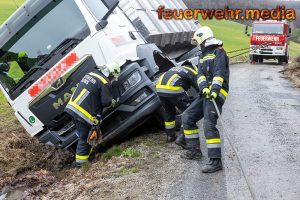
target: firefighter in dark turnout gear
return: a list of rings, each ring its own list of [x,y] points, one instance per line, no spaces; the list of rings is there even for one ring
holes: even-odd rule
[[[79,167],[84,163],[88,162],[89,157],[93,147],[97,145],[102,140],[100,127],[101,125],[101,117],[103,108],[113,106],[114,108],[115,101],[112,97],[111,90],[111,81],[118,78],[120,71],[120,66],[116,63],[111,63],[105,66],[102,70],[98,69],[85,75],[79,84],[72,96],[65,110],[67,113],[71,115],[76,126],[77,130],[79,134],[79,140],[77,145],[76,154],[76,166]]]
[[[208,155],[209,161],[202,170],[203,173],[211,173],[222,169],[221,154],[221,143],[219,131],[216,127],[218,118],[217,112],[211,100],[212,98],[215,100],[219,110],[222,111],[222,107],[228,94],[229,88],[229,60],[224,49],[222,47],[223,43],[212,36],[213,34],[210,28],[204,26],[197,30],[193,38],[193,42],[201,46],[202,54],[200,57],[198,68],[198,77],[197,81],[200,92],[200,95],[183,114],[182,118],[183,122],[184,132],[188,148],[188,151],[182,155],[183,158],[192,159],[200,159],[202,155],[200,147],[197,123],[200,119],[204,118],[204,133],[206,138],[206,142],[208,150]]]
[[[167,143],[172,142],[175,140],[177,141],[175,143],[185,148],[185,141],[182,129],[176,140],[175,128],[176,124],[175,125],[176,115],[176,107],[183,112],[190,104],[190,100],[186,93],[186,92],[190,87],[194,87],[198,92],[197,79],[197,67],[188,61],[185,61],[182,65],[177,67],[173,64],[169,70],[162,75],[161,75],[156,84],[156,88],[157,92],[165,111],[164,115],[165,121],[165,130],[167,137]]]

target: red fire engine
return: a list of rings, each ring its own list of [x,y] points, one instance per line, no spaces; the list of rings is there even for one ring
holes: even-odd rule
[[[289,24],[285,21],[265,20],[267,21],[257,21],[253,22],[252,29],[252,33],[250,39],[250,60],[252,64],[258,62],[262,63],[264,59],[277,59],[279,64],[284,64],[288,63],[289,55],[288,46],[289,48],[289,43],[288,38],[291,31]]]

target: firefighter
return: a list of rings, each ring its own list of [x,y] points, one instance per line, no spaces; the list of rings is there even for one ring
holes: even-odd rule
[[[102,111],[104,107],[114,107],[116,102],[112,97],[111,90],[111,85],[112,81],[117,80],[120,73],[120,66],[116,63],[110,63],[103,67],[103,69],[98,69],[85,75],[79,84],[72,96],[66,107],[65,111],[72,116],[74,122],[78,131],[79,139],[77,146],[76,153],[76,167],[81,167],[83,163],[87,163],[91,152],[93,147],[97,146],[101,142],[102,138],[101,133],[101,119]]]
[[[190,62],[186,60],[181,66],[175,67],[174,63],[169,70],[162,75],[161,75],[156,84],[156,88],[157,92],[165,111],[164,115],[165,125],[165,130],[167,137],[166,143],[172,142],[176,140],[176,142],[175,143],[185,148],[185,142],[183,133],[182,129],[178,137],[176,139],[175,128],[176,111],[176,107],[183,112],[190,104],[190,100],[186,93],[186,92],[191,86],[198,90],[197,81],[196,83],[197,77],[197,67]],[[172,63],[171,61],[168,63]]]
[[[200,147],[197,123],[200,119],[204,118],[203,127],[204,125],[204,134],[205,134],[209,160],[202,170],[203,173],[210,173],[222,170],[221,153],[221,144],[220,135],[216,125],[217,125],[218,115],[213,103],[211,99],[214,99],[220,112],[228,94],[229,88],[229,60],[224,49],[222,47],[223,43],[219,39],[214,38],[212,30],[209,27],[203,26],[196,31],[192,39],[192,43],[200,46],[202,52],[198,66],[198,76],[197,81],[200,92],[200,96],[195,100],[183,114],[182,118],[185,137],[188,149],[186,153],[182,155],[182,158],[199,160],[203,156]]]
[[[28,61],[28,57],[26,53],[27,52],[19,52],[18,54],[18,58],[17,62],[24,73],[28,72],[30,68],[29,67]]]

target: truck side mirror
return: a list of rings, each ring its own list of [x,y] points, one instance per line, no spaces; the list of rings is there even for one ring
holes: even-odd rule
[[[109,21],[105,20],[102,19],[101,21],[97,23],[95,27],[97,31],[98,31],[105,28],[107,26],[108,22]]]
[[[106,20],[108,17],[114,10],[118,5],[119,4],[119,0],[102,0],[102,1],[108,9],[108,11],[103,18],[103,20]]]

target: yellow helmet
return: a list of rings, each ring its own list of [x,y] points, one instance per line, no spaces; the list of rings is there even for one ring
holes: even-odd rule
[[[27,59],[28,57],[26,53],[27,52],[19,52],[18,55],[18,61],[20,61],[22,59]]]

